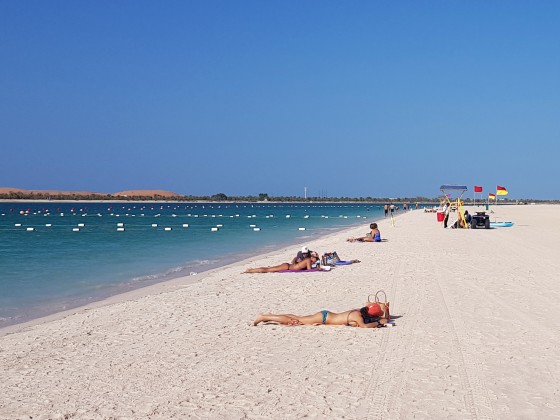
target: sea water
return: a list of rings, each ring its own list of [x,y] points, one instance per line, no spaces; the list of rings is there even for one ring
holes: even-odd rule
[[[367,232],[367,225],[383,216],[383,206],[375,204],[308,203],[273,204],[229,203],[195,204],[189,203],[75,202],[71,203],[49,202],[0,202],[0,327],[9,325],[79,306],[122,292],[178,277],[192,275],[255,255],[278,249],[289,244],[301,244],[318,236],[344,228],[362,224]]]

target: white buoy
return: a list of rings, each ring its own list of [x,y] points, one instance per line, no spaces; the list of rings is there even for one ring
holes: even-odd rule
[[[286,215],[286,218],[290,218],[291,216],[290,215]]]
[[[26,231],[33,231],[36,230],[32,227],[28,227],[27,226]]]
[[[78,228],[73,228],[72,231],[74,232],[78,232],[81,230]]]
[[[125,228],[123,227],[117,227],[117,229],[116,230],[120,232],[121,231],[125,231]]]
[[[300,231],[304,231],[307,229],[304,227],[299,227],[298,230]]]
[[[48,223],[50,224],[45,224],[46,227],[52,227],[52,224]]]
[[[217,223],[216,227],[220,228],[224,226],[222,224],[218,224]]]
[[[259,231],[262,229],[258,227],[254,227],[253,230],[254,231]]]
[[[309,215],[305,215],[304,218],[309,218]]]
[[[170,231],[173,229],[170,227],[165,227],[164,230],[166,231]]]
[[[189,226],[189,224],[186,224],[186,223],[182,225],[184,228],[188,228]]]
[[[17,223],[13,226],[17,227],[21,227],[21,223]]]
[[[80,227],[84,227],[86,225],[84,223],[80,223],[76,226]]]
[[[124,223],[117,223],[117,227],[124,227]]]
[[[219,230],[219,228],[217,227],[212,227],[211,230],[213,232],[215,232]]]
[[[159,226],[157,225],[159,224],[153,224],[150,226],[155,227]]]
[[[250,227],[253,228],[257,226],[255,224],[251,224]]]

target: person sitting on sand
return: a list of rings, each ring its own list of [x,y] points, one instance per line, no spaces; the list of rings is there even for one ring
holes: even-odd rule
[[[309,325],[341,325],[365,328],[375,328],[385,326],[390,318],[388,305],[380,302],[376,307],[363,307],[359,309],[354,309],[339,313],[336,313],[324,310],[311,315],[302,316],[290,314],[259,314],[255,320],[253,326],[263,322],[275,322],[284,325],[292,326]]]
[[[247,269],[244,273],[264,273],[284,271],[290,270],[294,271],[311,270],[313,265],[318,262],[319,258],[317,254],[313,253],[310,257],[296,263],[284,263],[276,266],[268,267],[263,267],[251,268]],[[321,271],[321,268],[316,269]]]
[[[452,229],[463,228],[468,228],[472,219],[472,217],[468,212],[466,209],[462,218],[459,212],[458,213],[458,218],[456,222],[451,226]]]
[[[291,261],[290,264],[294,264],[302,261],[306,258],[310,258],[313,253],[317,254],[316,253],[310,250],[309,250],[307,246],[304,246]]]
[[[365,237],[353,238],[348,238],[347,241],[352,242],[357,242],[355,241],[364,242],[381,242],[380,232],[376,223],[371,223],[370,226],[371,232],[366,235]]]

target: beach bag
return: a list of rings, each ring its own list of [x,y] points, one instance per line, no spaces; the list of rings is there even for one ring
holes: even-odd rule
[[[389,307],[389,303],[387,300],[386,294],[383,290],[379,290],[374,294],[368,295],[368,303],[366,304],[367,312],[370,316],[377,317],[381,317],[383,314],[383,310],[382,305],[386,307],[386,318],[388,322],[390,319]]]
[[[323,265],[327,265],[334,266],[336,263],[341,261],[336,251],[329,253],[324,253],[321,259],[321,264]]]

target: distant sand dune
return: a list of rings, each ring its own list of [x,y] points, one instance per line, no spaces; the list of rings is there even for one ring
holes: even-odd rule
[[[114,193],[111,195],[126,196],[153,196],[157,195],[167,197],[176,197],[182,195],[173,192],[162,190],[130,190]]]
[[[113,193],[88,192],[86,191],[73,191],[51,190],[28,190],[17,188],[12,188],[6,187],[4,188],[0,188],[0,194],[18,193],[29,194],[40,194],[63,195],[102,195],[125,196],[151,196],[176,197],[182,195],[176,193],[164,190],[131,190]]]

